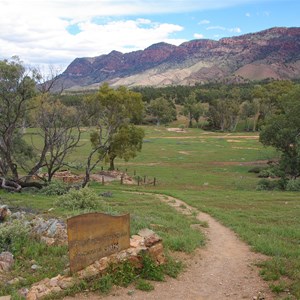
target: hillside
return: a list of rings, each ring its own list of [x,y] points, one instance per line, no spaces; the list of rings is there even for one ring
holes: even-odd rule
[[[214,81],[219,81],[229,78],[236,81],[245,79],[256,80],[269,78],[280,79],[293,79],[300,78],[300,28],[273,28],[255,33],[220,39],[219,41],[202,39],[189,41],[177,46],[164,43],[155,44],[143,50],[123,54],[114,50],[108,54],[90,58],[76,58],[59,77],[59,81],[67,89],[97,88],[101,83],[106,81],[113,85],[140,86],[189,85]]]

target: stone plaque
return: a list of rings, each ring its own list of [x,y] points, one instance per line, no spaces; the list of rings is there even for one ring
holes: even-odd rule
[[[130,247],[130,215],[128,214],[121,216],[113,216],[101,213],[89,213],[73,217],[72,217],[67,220],[68,241],[70,264],[70,269],[72,273],[82,269],[103,257],[104,257]]]

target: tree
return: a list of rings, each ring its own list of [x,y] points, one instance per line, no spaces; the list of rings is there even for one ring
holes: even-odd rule
[[[142,147],[143,140],[145,133],[143,129],[137,127],[132,124],[126,125],[121,127],[117,132],[117,133],[113,135],[112,140],[108,149],[107,155],[110,165],[109,170],[114,170],[115,169],[114,165],[114,161],[116,157],[122,158],[127,162],[130,158],[134,158],[137,154],[137,152],[141,151]]]
[[[6,60],[0,61],[0,162],[0,172],[3,177],[11,176],[12,180],[18,182],[19,178],[18,167],[17,163],[20,158],[25,157],[21,154],[26,154],[28,147],[24,141],[21,142],[22,137],[21,130],[26,115],[31,108],[30,104],[30,100],[35,94],[35,83],[34,74],[27,73],[21,62],[17,57],[14,57],[10,60]]]
[[[260,133],[260,142],[267,146],[274,146],[281,154],[279,166],[283,173],[283,177],[296,178],[300,176],[300,99],[300,87],[298,86],[279,100],[281,109],[279,113],[271,116],[267,119]]]
[[[27,182],[30,177],[36,174],[41,167],[47,166],[48,180],[50,181],[55,172],[62,166],[67,155],[78,143],[80,135],[78,118],[77,114],[73,108],[68,108],[61,104],[56,95],[50,95],[49,91],[54,85],[48,81],[43,86],[41,83],[42,78],[36,70],[27,71],[20,60],[16,56],[10,60],[6,60],[0,61],[0,165],[1,187],[10,190],[20,191],[22,186],[33,186],[41,188],[41,184],[37,182]],[[43,143],[42,147],[36,152],[33,146],[29,144],[23,139],[25,131],[26,125],[29,120],[38,128],[39,133],[42,137]],[[23,177],[19,177],[19,169],[23,168],[23,173],[28,174]],[[41,88],[40,93],[37,88]]]
[[[83,183],[83,187],[86,186],[90,179],[90,175],[92,171],[97,165],[101,161],[105,158],[113,141],[113,137],[120,129],[120,128],[129,124],[131,119],[139,119],[142,114],[144,109],[141,94],[130,91],[125,87],[122,86],[115,90],[109,87],[106,83],[101,86],[96,94],[88,98],[85,103],[87,112],[87,117],[90,122],[90,124],[95,126],[95,130],[92,132],[91,137],[92,149],[87,158],[85,173],[85,178]]]
[[[197,101],[196,94],[195,92],[192,92],[189,96],[185,98],[185,100],[182,111],[183,115],[187,116],[189,120],[189,127],[192,128],[193,126],[193,121],[194,119],[197,124],[197,128],[201,116],[202,116],[205,110],[203,104]]]
[[[248,131],[250,131],[250,117],[251,119],[254,115],[254,104],[248,100],[245,100],[240,106],[240,115],[241,119],[245,120],[245,129]]]
[[[151,100],[148,106],[148,111],[156,120],[157,125],[164,124],[166,124],[176,119],[176,109],[173,103],[163,97],[160,97],[153,100]]]
[[[290,81],[274,81],[264,85],[257,85],[254,87],[252,95],[253,97],[254,110],[255,110],[253,126],[253,131],[256,131],[258,128],[259,122],[264,122],[265,118],[275,113],[280,109],[280,105],[279,100],[282,96],[290,91],[293,87],[293,83]]]
[[[32,112],[34,123],[38,129],[38,134],[43,141],[43,146],[40,150],[39,159],[34,166],[29,172],[29,177],[36,174],[41,167],[46,167],[47,171],[47,181],[51,181],[53,176],[62,166],[66,165],[65,160],[68,154],[72,152],[78,145],[81,136],[80,125],[81,116],[79,112],[76,108],[63,105],[56,95],[50,95],[49,92],[38,96],[35,100],[35,108]]]

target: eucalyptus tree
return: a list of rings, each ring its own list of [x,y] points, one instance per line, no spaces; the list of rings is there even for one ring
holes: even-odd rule
[[[92,148],[87,158],[85,166],[85,177],[83,183],[83,187],[86,186],[90,179],[90,174],[100,161],[103,161],[108,154],[110,149],[116,141],[115,138],[121,128],[126,128],[130,123],[132,119],[140,119],[144,109],[141,94],[128,90],[126,87],[122,86],[116,89],[111,88],[107,83],[104,83],[96,94],[87,98],[85,102],[88,122],[95,128],[91,135],[91,140]]]
[[[27,72],[21,61],[16,57],[14,57],[10,60],[6,60],[0,61],[0,173],[2,177],[8,177],[18,183],[19,179],[18,162],[24,160],[24,156],[31,155],[30,147],[25,142],[22,138],[22,134],[21,130],[24,125],[24,121],[31,107],[30,101],[36,92],[35,85],[35,74],[33,73]]]

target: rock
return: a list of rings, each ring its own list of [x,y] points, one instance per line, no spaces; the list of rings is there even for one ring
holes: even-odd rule
[[[143,229],[138,232],[138,235],[144,238],[144,243],[146,247],[150,247],[155,244],[161,241],[161,239],[155,232],[151,230],[146,228],[147,229]]]
[[[91,265],[82,270],[77,273],[79,278],[82,279],[90,278],[97,275],[98,273],[99,275],[99,272],[95,266],[93,265]]]
[[[71,277],[62,277],[58,280],[58,284],[60,288],[64,290],[71,287],[75,284],[75,280]]]
[[[0,222],[2,222],[10,216],[11,216],[11,212],[8,207],[7,205],[3,205],[1,206],[0,207]]]
[[[47,231],[47,236],[50,237],[54,237],[56,233],[57,229],[58,220],[52,219],[50,220],[49,221],[50,225]]]
[[[7,284],[12,285],[17,284],[22,280],[23,280],[25,279],[21,277],[17,277],[15,278],[14,278],[11,280],[7,282]]]
[[[11,216],[12,219],[18,219],[16,220],[24,219],[25,217],[25,212],[14,212],[16,213],[12,213]]]
[[[44,243],[49,246],[51,246],[55,244],[55,240],[54,238],[50,238],[45,236],[42,236],[40,240]]]
[[[145,237],[145,239],[144,243],[146,247],[150,247],[161,241],[161,238],[156,234],[152,234],[154,235],[151,235],[147,237]]]
[[[36,294],[33,290],[33,292],[29,292],[26,296],[26,300],[37,300],[38,299]]]
[[[45,220],[42,218],[36,218],[31,222],[32,226],[32,231],[33,235],[37,235],[44,242],[48,245],[66,245],[67,243],[67,230],[66,225],[64,222],[57,219],[53,219]]]
[[[144,238],[152,235],[156,233],[155,232],[147,228],[143,228],[145,229],[141,229],[138,233],[139,236],[144,237]]]
[[[0,255],[0,272],[3,271],[9,271],[11,268],[14,262],[13,254],[9,252],[2,252]]]
[[[106,270],[109,264],[109,261],[108,257],[103,257],[94,264],[97,269],[98,269],[100,273]]]
[[[130,239],[130,247],[132,247],[136,248],[140,246],[144,246],[144,238],[138,235],[133,235]]]
[[[9,295],[7,296],[0,296],[0,300],[11,300],[11,296]]]
[[[149,248],[149,253],[152,258],[160,265],[165,263],[165,257],[163,249],[163,246],[161,242],[158,243]]]
[[[35,264],[31,266],[31,269],[35,271],[42,268],[40,267],[42,266],[39,266]]]
[[[24,298],[26,297],[29,291],[29,289],[27,288],[21,288],[18,292],[19,295]]]

